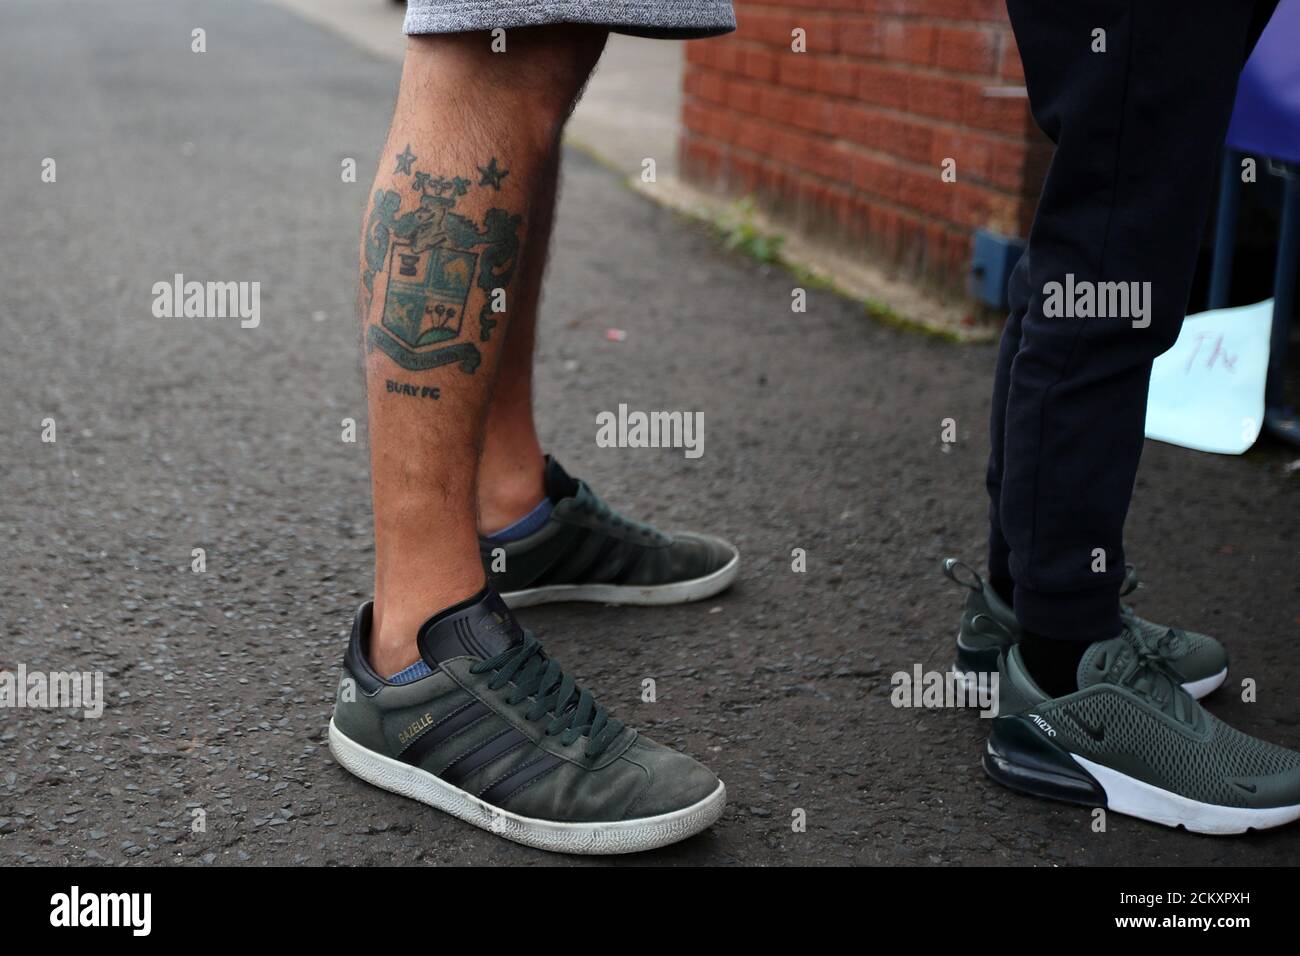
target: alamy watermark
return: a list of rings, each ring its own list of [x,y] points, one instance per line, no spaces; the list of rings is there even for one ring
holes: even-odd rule
[[[147,892],[98,893],[81,891],[78,885],[72,885],[68,893],[57,893],[51,896],[50,926],[58,928],[101,927],[129,928],[135,937],[148,936],[151,931],[152,894]]]
[[[164,281],[155,282],[151,290],[154,297],[151,313],[157,318],[216,318],[239,317],[241,328],[257,328],[260,324],[260,281],[185,281],[183,274],[177,273],[170,282]]]
[[[19,663],[15,671],[0,669],[0,708],[67,709],[82,710],[86,718],[96,719],[104,713],[104,676],[102,672],[28,671],[25,664]]]
[[[620,403],[616,412],[600,411],[596,417],[597,430],[596,445],[602,448],[682,448],[687,459],[698,459],[704,454],[704,425],[702,412],[664,411],[628,411],[628,405]]]
[[[999,673],[993,672],[924,671],[920,663],[914,665],[911,672],[898,671],[891,675],[891,703],[897,708],[967,708],[979,710],[981,719],[997,717],[999,710]]]
[[[1135,281],[1095,282],[1087,280],[1076,280],[1073,273],[1067,273],[1064,282],[1050,281],[1043,286],[1043,315],[1048,318],[1114,318],[1129,319],[1133,328],[1148,328],[1151,322],[1152,283]]]

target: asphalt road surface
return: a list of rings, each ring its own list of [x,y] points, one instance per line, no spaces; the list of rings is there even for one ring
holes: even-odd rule
[[[396,68],[274,5],[127,2],[8,3],[0,11],[0,206],[4,211],[0,370],[0,667],[104,672],[106,708],[99,720],[56,709],[0,709],[0,863],[376,864],[561,862],[360,782],[332,763],[324,739],[350,612],[368,593],[372,553],[365,436],[342,442],[342,419],[365,420],[353,301],[359,221],[395,91]],[[731,805],[711,832],[627,863],[794,864],[1284,864],[1300,856],[1300,827],[1237,839],[1198,837],[1115,816],[1099,834],[1088,811],[1015,796],[987,781],[977,765],[988,723],[965,711],[896,709],[889,701],[893,671],[947,668],[961,597],[938,573],[942,555],[981,556],[986,412],[994,349],[955,345],[871,323],[852,303],[813,290],[806,315],[790,312],[791,276],[726,251],[705,231],[626,189],[606,169],[569,154],[538,358],[541,420],[548,447],[620,509],[663,526],[709,529],[737,542],[745,559],[738,586],[712,602],[660,610],[575,606],[527,610],[522,617],[617,716],[706,761],[728,783]],[[1214,632],[1230,643],[1233,677],[1210,704],[1224,719],[1283,744],[1300,747],[1296,483],[1276,446],[1232,459],[1150,444],[1137,486],[1128,544],[1148,583],[1138,607],[1149,616]],[[595,415],[625,402],[633,409],[702,410],[707,425],[704,457],[693,461],[670,449],[597,449]],[[261,321],[155,318],[152,286],[179,273],[192,280],[261,282]],[[1239,700],[1242,677],[1258,681],[1258,702]],[[944,417],[957,419],[957,443],[939,441]],[[206,29],[207,53],[190,52],[193,28]],[[793,548],[807,549],[807,573],[791,571]],[[643,679],[656,680],[657,702],[641,702]],[[358,161],[355,184],[340,178],[345,158]],[[41,181],[44,158],[56,159],[56,182]],[[205,549],[206,571],[192,571],[193,548]],[[44,419],[55,420],[56,442],[41,441]]]

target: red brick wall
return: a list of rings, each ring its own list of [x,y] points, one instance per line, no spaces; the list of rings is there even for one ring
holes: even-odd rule
[[[963,290],[973,229],[983,226],[1012,235],[1025,235],[1048,156],[1047,142],[1033,125],[1024,97],[987,97],[985,88],[1022,86],[1025,80],[1001,0],[736,0],[739,29],[732,36],[688,43],[681,159],[683,175],[694,184],[736,195],[752,195],[768,210],[822,238],[837,241],[904,274],[951,292]],[[941,163],[947,156],[956,160],[956,183],[941,182]],[[792,29],[805,29],[807,53],[791,52]]]

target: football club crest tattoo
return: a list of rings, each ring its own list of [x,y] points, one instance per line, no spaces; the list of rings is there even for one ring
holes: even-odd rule
[[[409,174],[420,203],[416,209],[400,215],[401,195],[395,190],[377,190],[365,229],[363,282],[367,316],[373,305],[376,275],[384,273],[384,299],[378,320],[368,327],[367,349],[379,349],[404,369],[420,371],[458,362],[461,371],[473,374],[482,358],[473,338],[487,343],[497,323],[490,306],[493,290],[507,287],[516,267],[522,218],[496,206],[488,209],[481,223],[455,211],[458,200],[477,187],[498,191],[507,170],[501,170],[495,157],[478,170],[484,176],[478,184],[460,176],[445,178],[414,169],[409,146],[397,158],[397,174]],[[466,312],[473,291],[482,291],[484,300],[476,317],[467,321]]]

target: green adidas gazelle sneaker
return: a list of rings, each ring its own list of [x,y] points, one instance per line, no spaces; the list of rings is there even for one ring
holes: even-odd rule
[[[331,753],[342,766],[365,781],[439,809],[509,840],[546,850],[583,854],[611,854],[647,850],[685,839],[711,826],[723,812],[727,794],[721,781],[698,761],[651,741],[612,717],[544,652],[533,634],[520,628],[499,596],[489,588],[433,617],[419,630],[420,663],[385,681],[366,662],[373,610],[368,602],[356,614],[328,735]]]
[[[977,680],[979,674],[996,672],[999,655],[1019,641],[1021,630],[1012,610],[974,569],[954,557],[943,561],[944,575],[967,590],[958,636],[953,671],[969,681]],[[1228,656],[1223,644],[1207,635],[1154,623],[1141,618],[1128,606],[1121,603],[1121,616],[1131,632],[1148,648],[1161,657],[1189,694],[1198,699],[1205,697],[1223,684],[1228,674]],[[1121,593],[1125,597],[1139,587],[1134,568],[1130,564]]]
[[[720,538],[694,533],[667,534],[617,514],[582,481],[570,477],[553,457],[546,457],[545,489],[554,506],[543,527],[520,539],[503,542],[481,537],[480,550],[487,578],[509,606],[515,608],[555,602],[574,601],[632,605],[665,605],[697,601],[716,595],[731,585],[740,566],[737,548]]]
[[[1300,754],[1246,735],[1217,720],[1186,692],[1164,658],[1147,648],[1135,634],[1090,644],[1077,670],[1078,692],[1050,699],[1026,672],[1017,646],[1002,655],[999,672],[1001,716],[994,719],[983,760],[984,769],[996,782],[1033,795],[1107,809],[1143,819],[1204,834],[1234,834],[1274,827],[1300,819]]]

